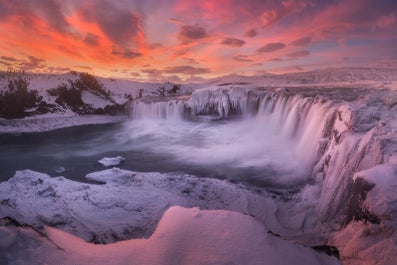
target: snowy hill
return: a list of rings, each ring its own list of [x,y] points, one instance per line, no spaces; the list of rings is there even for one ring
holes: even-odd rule
[[[194,89],[194,85],[177,85],[169,82],[163,83],[145,83],[116,79],[96,77],[89,74],[72,72],[64,74],[50,75],[52,74],[34,74],[15,72],[0,74],[0,118],[12,119],[47,114],[53,114],[50,116],[59,116],[103,114],[126,114],[127,103],[134,98],[154,95],[181,94],[190,94]]]

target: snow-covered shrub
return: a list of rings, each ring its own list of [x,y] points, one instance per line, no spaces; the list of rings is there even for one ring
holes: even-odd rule
[[[0,117],[9,119],[20,118],[28,116],[35,111],[28,111],[31,110],[37,106],[41,99],[38,95],[37,91],[28,91],[28,86],[29,84],[27,80],[21,77],[16,78],[18,79],[13,79],[9,80],[8,85],[8,89],[3,89],[6,91],[0,94]]]

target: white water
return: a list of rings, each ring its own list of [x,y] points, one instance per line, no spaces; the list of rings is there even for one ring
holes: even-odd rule
[[[133,106],[132,120],[125,128],[129,138],[141,144],[141,148],[168,155],[184,163],[205,167],[214,167],[226,165],[232,168],[245,168],[263,172],[263,180],[274,185],[289,186],[306,182],[311,178],[312,169],[318,158],[318,150],[324,127],[330,108],[330,104],[311,99],[302,98],[298,96],[290,97],[276,97],[266,96],[261,99],[258,112],[253,116],[243,112],[242,118],[207,122],[199,122],[183,119],[185,109],[182,102],[162,102],[146,104],[141,102]],[[234,94],[223,89],[219,91],[205,89],[203,93],[194,93],[189,103],[193,114],[206,114],[212,109],[217,109],[218,115],[225,118],[231,110],[237,108],[241,111],[247,110],[247,93],[242,90],[231,90]]]
[[[136,120],[143,119],[160,119],[175,120],[179,120],[183,118],[184,104],[180,101],[164,101],[160,102],[146,103],[139,101],[133,103],[132,110],[132,119]]]

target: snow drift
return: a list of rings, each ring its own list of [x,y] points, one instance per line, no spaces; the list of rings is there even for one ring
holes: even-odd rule
[[[16,264],[110,264],[144,264],[152,265],[165,264],[265,264],[276,265],[287,264],[336,265],[340,263],[335,257],[331,257],[298,244],[294,244],[271,234],[258,222],[249,216],[222,210],[215,211],[201,210],[197,208],[187,209],[179,207],[171,207],[163,216],[154,234],[149,239],[136,239],[105,245],[94,245],[60,230],[49,227],[45,228],[44,236],[36,237],[35,232],[25,228],[1,228],[0,235],[14,234],[15,238],[5,237],[0,238],[0,249],[7,249],[8,255],[0,255],[0,261]]]

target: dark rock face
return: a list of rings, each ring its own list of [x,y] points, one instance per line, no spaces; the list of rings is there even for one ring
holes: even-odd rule
[[[360,220],[365,222],[369,222],[375,224],[380,224],[380,218],[370,212],[369,212],[367,208],[363,206],[363,202],[365,201],[367,194],[375,185],[367,182],[361,178],[356,178],[351,187],[351,195],[349,199],[346,218],[345,223],[346,225],[352,221],[356,221]]]
[[[324,253],[330,256],[333,256],[339,259],[340,259],[340,256],[339,251],[335,246],[323,245],[316,245],[311,247],[312,249],[318,252]]]

